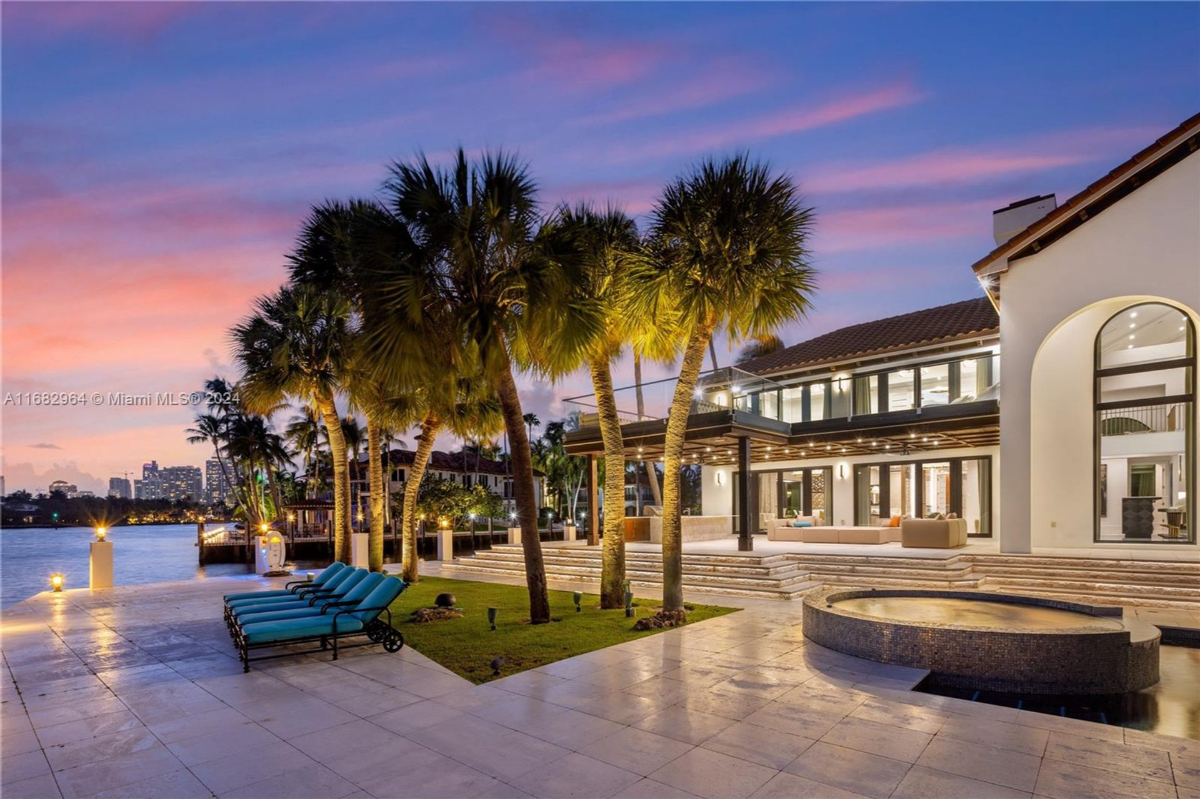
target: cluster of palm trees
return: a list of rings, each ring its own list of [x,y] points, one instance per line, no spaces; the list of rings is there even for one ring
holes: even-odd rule
[[[381,444],[390,431],[420,428],[401,513],[403,577],[417,580],[416,505],[418,488],[438,433],[447,430],[465,439],[488,440],[502,429],[507,434],[518,522],[527,531],[538,530],[530,431],[515,379],[521,373],[552,380],[585,367],[593,380],[604,447],[604,607],[624,604],[624,444],[613,391],[612,363],[628,348],[637,360],[682,361],[666,431],[663,502],[664,611],[682,610],[679,478],[688,411],[706,351],[720,329],[736,341],[762,336],[806,312],[814,282],[806,245],[812,218],[791,180],[744,156],[703,162],[664,188],[643,236],[625,213],[583,205],[542,210],[528,166],[506,152],[488,153],[472,159],[460,149],[446,166],[421,156],[390,164],[378,199],[327,203],[314,207],[289,258],[290,281],[276,293],[257,299],[254,312],[231,331],[240,368],[239,399],[248,413],[265,414],[285,401],[308,408],[325,429],[332,455],[336,555],[349,556],[347,447],[338,412],[339,400],[365,415],[370,465],[372,568],[381,567],[383,534]],[[537,534],[522,535],[532,624],[550,621],[541,545]]]

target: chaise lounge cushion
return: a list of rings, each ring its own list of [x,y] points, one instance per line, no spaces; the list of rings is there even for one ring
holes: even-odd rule
[[[248,644],[259,644],[333,634],[333,614],[327,614],[323,616],[313,616],[299,619],[281,620],[247,625],[241,629]],[[337,630],[338,634],[356,632],[362,629],[364,623],[350,613],[337,618]]]
[[[325,606],[333,602],[346,603],[357,603],[367,598],[372,591],[386,578],[381,573],[371,573],[361,581],[341,599],[318,599],[314,605],[306,605],[299,607],[290,607],[283,609],[250,609],[237,617],[240,624],[244,625],[283,620],[303,618],[322,614],[329,615],[334,609],[324,610]],[[343,605],[336,609],[344,609],[351,605]]]
[[[290,589],[279,589],[266,591],[246,592],[225,595],[223,599],[227,604],[233,601],[256,598],[263,599],[277,597],[287,598],[294,597],[297,591],[304,589],[322,586],[338,573],[347,567],[344,563],[335,561],[323,570],[311,582],[297,585]]]
[[[261,602],[256,602],[252,600],[239,600],[230,604],[230,611],[235,618],[240,618],[246,614],[287,609],[308,606],[314,597],[270,598]],[[332,580],[326,587],[331,589],[317,596],[325,598],[335,595],[339,597],[346,595],[371,573],[365,569],[350,570],[346,579],[336,579],[336,584]]]

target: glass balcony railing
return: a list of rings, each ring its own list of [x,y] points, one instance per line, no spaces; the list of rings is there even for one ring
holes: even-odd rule
[[[867,373],[844,373],[824,379],[788,384],[762,377],[731,366],[703,374],[694,390],[689,413],[694,414],[732,410],[790,424],[852,418],[998,399],[999,377],[999,357],[993,353],[964,359],[921,364]],[[678,380],[668,379],[617,389],[614,393],[622,424],[666,419]],[[598,418],[594,394],[565,400],[580,428],[597,425]]]

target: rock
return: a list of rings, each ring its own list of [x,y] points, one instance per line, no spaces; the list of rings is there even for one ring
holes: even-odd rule
[[[453,608],[418,608],[412,612],[412,620],[416,623],[426,623],[436,621],[455,619],[463,616],[462,612]]]
[[[435,604],[437,607],[446,608],[454,607],[456,604],[456,597],[450,593],[439,593],[435,599]]]
[[[651,616],[640,619],[635,623],[633,629],[638,631],[676,627],[686,624],[686,610],[681,610],[667,612],[661,611]]]

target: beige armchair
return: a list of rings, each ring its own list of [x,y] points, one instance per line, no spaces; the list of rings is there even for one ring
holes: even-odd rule
[[[901,523],[901,546],[908,548],[956,548],[967,544],[967,524],[965,519],[904,519]]]

